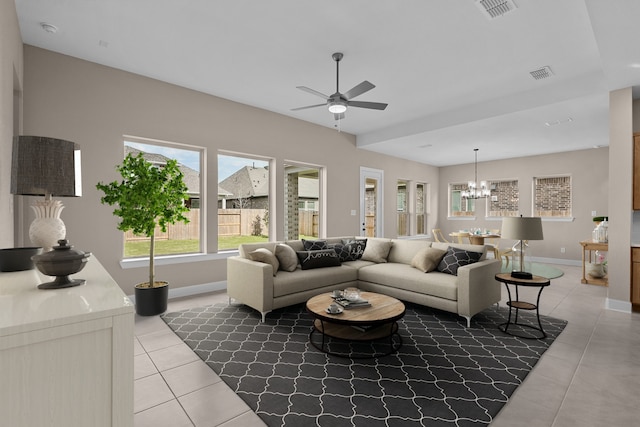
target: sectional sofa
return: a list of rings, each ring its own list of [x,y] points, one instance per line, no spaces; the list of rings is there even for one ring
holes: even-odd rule
[[[348,287],[354,287],[395,297],[403,301],[411,302],[458,314],[465,318],[468,328],[473,315],[500,301],[502,289],[494,277],[501,267],[500,260],[486,259],[487,247],[481,245],[453,244],[416,240],[371,238],[366,240],[363,252],[361,239],[351,236],[321,239],[326,245],[306,250],[302,240],[279,242],[241,244],[238,255],[227,259],[227,291],[230,299],[247,305],[259,311],[264,322],[266,314],[272,310],[304,302],[318,294]],[[345,245],[348,250],[344,261],[336,261],[336,256],[345,254]],[[291,253],[296,253],[298,259],[292,260]]]

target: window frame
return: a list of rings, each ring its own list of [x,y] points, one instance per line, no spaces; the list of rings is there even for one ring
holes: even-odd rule
[[[270,157],[226,150],[217,150],[216,157],[216,163],[217,169],[216,180],[218,188],[216,191],[216,209],[215,213],[217,221],[217,226],[215,232],[215,241],[216,253],[226,254],[227,253],[236,253],[239,248],[226,248],[220,249],[220,224],[219,209],[223,209],[218,207],[219,195],[218,191],[221,183],[225,180],[220,180],[220,156],[233,157],[251,161],[257,161],[266,163],[265,169],[268,171],[267,196],[266,210],[269,217],[269,221],[266,225],[267,241],[271,241],[275,237],[274,216],[276,214],[274,201],[276,192],[274,191],[275,173],[275,159]],[[224,179],[228,178],[243,168],[243,166]],[[238,204],[240,202],[238,197]]]
[[[179,142],[168,141],[130,135],[123,135],[122,140],[123,154],[127,143],[161,147],[186,151],[197,152],[199,156],[199,171],[199,210],[198,251],[194,252],[174,253],[161,254],[157,252],[154,256],[154,262],[159,265],[164,264],[163,260],[174,260],[182,258],[190,258],[200,256],[207,253],[207,244],[205,235],[207,213],[206,208],[207,204],[206,195],[206,168],[207,148],[205,147]],[[121,265],[134,266],[140,263],[148,263],[149,256],[125,256],[126,233],[122,232],[122,242]],[[176,157],[164,156],[174,159]]]
[[[326,166],[292,160],[283,160],[283,177],[284,193],[283,202],[283,232],[286,240],[289,233],[287,229],[288,219],[288,212],[287,205],[289,201],[286,189],[288,180],[288,173],[287,168],[294,168],[302,171],[312,169],[317,170],[318,178],[318,198],[315,202],[318,214],[318,237],[322,238],[326,237],[326,175]],[[305,209],[308,209],[309,204],[305,201]]]
[[[461,186],[468,187],[468,183],[453,182],[448,184],[448,220],[475,220],[477,215],[475,199],[466,199],[466,204],[467,203],[473,205],[473,210],[467,211],[463,211],[461,210],[456,212],[469,212],[469,215],[454,215],[453,209],[454,197],[453,192],[455,191],[461,193],[464,190],[460,189],[453,189],[457,186]],[[459,199],[462,206],[462,200],[465,200],[460,194]]]
[[[532,195],[531,212],[532,216],[536,216],[541,218],[545,221],[574,221],[573,212],[573,179],[572,175],[567,173],[568,174],[557,174],[536,176],[532,177],[531,186],[532,184]],[[569,179],[569,211],[568,215],[539,215],[537,200],[538,191],[537,190],[537,180],[544,179],[561,179],[559,178]]]
[[[506,179],[494,180],[488,181],[488,186],[490,190],[491,194],[488,198],[485,208],[485,217],[488,219],[501,219],[507,217],[519,216],[520,208],[520,199],[519,180],[516,178],[512,179]],[[511,182],[515,182],[515,187],[517,191],[517,209],[510,211],[508,215],[492,215],[491,206],[494,202],[493,197],[498,197],[499,199],[499,194],[495,195],[493,194],[498,192],[494,186],[504,183],[509,183]]]

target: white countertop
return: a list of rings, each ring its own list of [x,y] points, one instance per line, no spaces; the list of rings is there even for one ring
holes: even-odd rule
[[[4,336],[39,329],[87,320],[133,312],[134,306],[118,285],[94,256],[91,256],[83,270],[71,276],[71,279],[86,279],[86,283],[82,285],[63,289],[43,290],[36,288],[39,284],[51,281],[55,278],[41,274],[37,269],[15,272],[0,272],[0,336]]]

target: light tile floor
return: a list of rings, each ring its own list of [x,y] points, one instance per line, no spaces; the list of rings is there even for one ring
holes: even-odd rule
[[[568,325],[517,390],[491,425],[495,427],[568,427],[625,426],[636,425],[640,417],[640,313],[629,314],[604,310],[607,288],[580,284],[581,267],[559,266],[565,273],[563,277],[552,280],[551,286],[542,291],[541,313],[568,320]],[[264,426],[263,422],[174,334],[159,317],[135,317],[135,427],[142,427],[243,427]],[[220,292],[169,301],[169,311],[228,301],[225,292]],[[535,302],[535,289],[520,292],[520,299]],[[503,306],[507,295],[503,289]]]

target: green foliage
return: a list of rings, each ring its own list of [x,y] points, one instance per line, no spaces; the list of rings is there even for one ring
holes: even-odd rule
[[[188,223],[189,219],[183,215],[190,210],[183,204],[188,197],[187,188],[183,180],[183,173],[179,168],[176,160],[170,160],[162,167],[158,167],[145,160],[141,152],[136,158],[129,153],[121,165],[116,167],[122,178],[122,182],[114,181],[108,184],[98,183],[95,188],[104,192],[101,202],[112,206],[117,205],[112,213],[122,219],[117,228],[122,231],[132,230],[135,234],[147,236],[151,239],[149,246],[149,284],[154,285],[154,259],[155,237],[154,233],[157,225],[164,233],[168,224],[173,224],[178,221]]]
[[[135,234],[149,237],[153,236],[157,224],[164,233],[167,225],[180,221],[185,223],[190,221],[183,215],[190,210],[184,205],[184,200],[188,199],[187,188],[183,181],[183,174],[178,167],[176,160],[169,160],[164,167],[157,167],[144,159],[140,153],[136,158],[129,153],[117,170],[122,176],[122,182],[114,181],[108,184],[99,183],[95,186],[106,194],[101,199],[102,204],[117,205],[112,213],[122,219],[117,228],[122,231],[132,230]]]
[[[252,236],[260,236],[262,232],[261,219],[262,218],[258,215],[257,214],[252,224]]]

